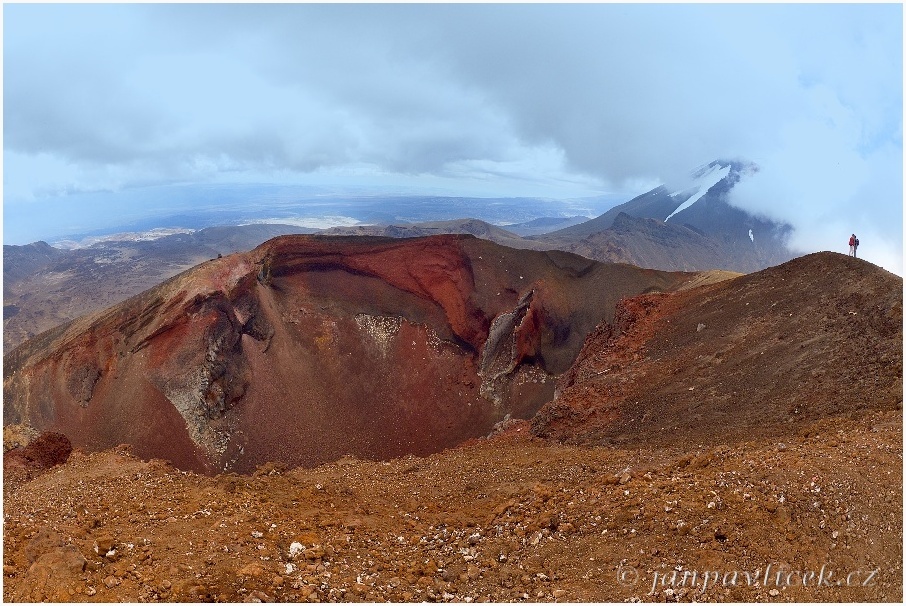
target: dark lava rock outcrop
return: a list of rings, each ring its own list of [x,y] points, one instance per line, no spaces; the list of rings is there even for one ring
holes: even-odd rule
[[[179,467],[214,473],[222,470],[249,471],[267,460],[309,466],[348,455],[376,459],[435,452],[486,433],[504,417],[529,418],[553,396],[556,378],[569,369],[589,333],[602,322],[611,322],[617,302],[626,296],[676,289],[691,275],[594,262],[569,253],[514,250],[468,236],[443,236],[405,240],[288,236],[269,241],[254,250],[206,262],[116,306],[39,335],[4,356],[4,421],[64,432],[76,446],[93,451],[128,442],[138,456],[170,459]]]

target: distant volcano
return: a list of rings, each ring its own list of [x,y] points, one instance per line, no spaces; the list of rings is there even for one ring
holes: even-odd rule
[[[691,172],[688,180],[682,183],[659,186],[586,222],[533,239],[598,260],[629,263],[644,267],[675,270],[696,270],[723,269],[748,273],[787,261],[795,256],[785,243],[793,227],[754,216],[728,203],[728,195],[735,184],[758,171],[757,165],[744,161],[716,160]]]

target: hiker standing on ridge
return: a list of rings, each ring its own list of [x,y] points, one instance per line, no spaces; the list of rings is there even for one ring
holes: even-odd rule
[[[858,245],[858,240],[855,234],[852,234],[849,240],[849,256],[856,257],[856,249]]]

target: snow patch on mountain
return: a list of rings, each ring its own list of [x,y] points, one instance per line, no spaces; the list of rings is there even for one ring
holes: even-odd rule
[[[730,165],[722,166],[717,164],[705,171],[696,173],[697,176],[694,182],[688,186],[671,195],[675,196],[680,193],[686,192],[692,189],[696,190],[693,194],[681,204],[669,215],[663,220],[666,222],[673,216],[685,209],[689,207],[701,198],[715,185],[721,180],[729,175],[731,169]]]

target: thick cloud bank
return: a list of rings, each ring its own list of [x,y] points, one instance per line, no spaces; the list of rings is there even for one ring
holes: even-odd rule
[[[802,250],[843,249],[849,233],[859,231],[866,256],[898,272],[902,267],[902,7],[898,5],[9,5],[4,8],[4,196],[7,205],[38,204],[43,197],[155,184],[244,181],[309,183],[361,179],[476,193],[566,197],[618,191],[637,193],[657,183],[682,179],[692,168],[718,158],[745,158],[761,166],[759,174],[737,192],[735,204],[796,225],[793,244]]]

